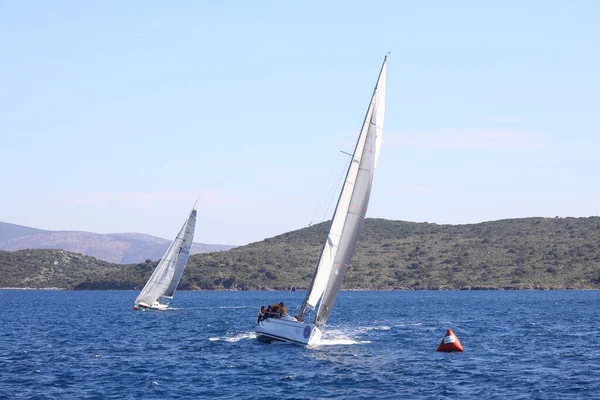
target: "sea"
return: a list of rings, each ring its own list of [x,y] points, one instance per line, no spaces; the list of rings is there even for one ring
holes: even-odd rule
[[[322,345],[311,348],[282,343],[266,344],[257,341],[253,330],[258,307],[283,301],[291,314],[298,309],[304,298],[304,291],[179,291],[171,303],[173,311],[143,312],[130,310],[137,291],[0,290],[0,399],[485,399],[600,399],[600,291],[341,291],[328,324]],[[448,329],[452,330],[463,345],[463,353],[435,352]]]

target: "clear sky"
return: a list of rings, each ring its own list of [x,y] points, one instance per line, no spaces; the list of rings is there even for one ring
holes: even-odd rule
[[[97,232],[141,232],[172,239],[200,193],[195,241],[240,245],[293,230],[331,217],[332,207],[326,208],[347,159],[339,150],[350,150],[361,124],[384,53],[389,52],[385,131],[368,216],[399,220],[459,224],[517,217],[600,215],[600,2],[596,1],[249,1],[56,1],[0,0],[0,221],[53,230],[81,230]]]

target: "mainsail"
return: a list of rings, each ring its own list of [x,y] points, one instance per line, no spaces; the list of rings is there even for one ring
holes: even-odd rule
[[[147,305],[151,305],[161,297],[172,298],[181,278],[187,262],[192,244],[196,220],[196,209],[193,209],[174,241],[171,244],[164,255],[148,281],[135,301],[136,304],[143,303]]]
[[[169,286],[166,291],[161,297],[172,298],[181,279],[190,254],[191,247],[193,240],[196,218],[196,210],[193,210],[188,219],[186,224],[182,242],[179,248],[176,259],[174,275]]]
[[[315,322],[320,326],[326,323],[350,263],[364,220],[368,205],[373,177],[380,149],[385,106],[386,55],[372,96],[362,128],[353,153],[342,190],[340,194],[329,232],[324,244],[314,277],[300,312],[301,319],[307,312],[314,310],[321,299]]]

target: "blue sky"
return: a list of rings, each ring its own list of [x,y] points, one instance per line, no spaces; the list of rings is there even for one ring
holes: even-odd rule
[[[518,217],[600,215],[600,110],[600,25],[600,3],[593,1],[412,2],[404,1],[205,2],[115,1],[104,2],[0,0],[0,178],[3,189],[0,199],[0,221],[54,230],[82,230],[98,232],[141,232],[172,239],[200,193],[196,241],[237,245],[260,240],[332,217],[327,206],[346,160],[339,150],[348,151],[356,138],[384,54],[389,51],[386,117],[382,149],[371,198],[368,217],[459,224]]]

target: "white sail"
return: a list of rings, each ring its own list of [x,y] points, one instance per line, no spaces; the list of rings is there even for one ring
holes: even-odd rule
[[[189,257],[195,229],[196,219],[196,210],[193,210],[188,219],[186,224],[182,241],[177,254],[174,274],[170,284],[162,297],[168,298],[172,298],[182,277],[186,265]]]
[[[196,218],[196,210],[193,209],[174,241],[172,242],[151,276],[135,301],[136,304],[144,303],[145,305],[150,306],[158,300],[160,296],[167,297],[172,297],[183,273],[189,255],[190,247],[192,243]]]
[[[386,69],[387,71],[385,60],[381,71],[377,86],[376,86],[374,98],[373,117],[375,122],[374,126],[376,130],[374,166],[376,169],[381,148],[385,111],[386,89]]]
[[[316,320],[318,324],[324,324],[328,317],[348,267],[354,251],[359,233],[362,227],[368,204],[373,176],[381,144],[385,101],[386,57],[383,64],[366,116],[349,165],[345,181],[335,210],[330,229],[321,254],[314,277],[301,310],[301,317],[308,311],[314,310],[320,299],[321,301]]]

